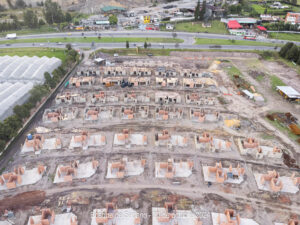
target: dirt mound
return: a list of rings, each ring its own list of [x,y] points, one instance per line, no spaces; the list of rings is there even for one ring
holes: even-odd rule
[[[265,73],[261,72],[262,71],[251,70],[247,73],[249,73],[249,75],[255,79],[258,79],[258,77],[265,77]]]
[[[45,199],[45,195],[46,195],[44,191],[29,191],[31,192],[26,192],[19,194],[16,195],[12,197],[2,199],[1,201],[0,199],[0,211],[2,211],[6,209],[12,210],[21,209],[25,208],[29,206],[33,206],[41,204]]]
[[[299,168],[299,164],[298,166],[297,163],[295,159],[294,159],[288,154],[284,152],[283,153],[284,164],[290,168]]]

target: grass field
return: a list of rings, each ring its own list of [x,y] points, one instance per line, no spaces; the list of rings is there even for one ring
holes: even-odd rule
[[[170,54],[170,52],[181,52],[179,51],[188,52],[248,52],[259,53],[259,51],[253,51],[249,50],[249,51],[230,50],[218,49],[202,49],[204,50],[196,49],[139,49],[139,52],[137,53],[136,49],[134,49],[128,48],[130,49],[123,48],[119,48],[121,49],[101,49],[97,50],[97,52],[101,52],[113,55],[114,54],[116,53],[120,55],[139,55],[144,56],[148,54],[152,54],[155,56],[169,56]]]
[[[239,69],[232,65],[230,67],[226,68],[226,70],[228,74],[232,79],[234,75],[238,75],[242,77],[243,76]]]
[[[0,56],[6,56],[4,55],[15,56],[30,56],[28,57],[36,56],[40,57],[44,56],[51,57],[56,57],[64,61],[66,57],[65,51],[64,49],[50,48],[9,48],[5,49],[0,49]]]
[[[116,53],[120,55],[139,55],[144,56],[148,54],[152,54],[156,56],[169,56],[171,51],[173,50],[169,49],[139,49],[138,53],[137,51],[138,50],[130,48],[128,49],[123,48],[125,49],[103,49],[97,50],[97,52],[100,51],[104,53],[110,54],[114,54]]]
[[[58,30],[52,27],[45,25],[46,26],[42,26],[38,29],[27,29],[17,30],[13,30],[5,32],[1,32],[0,35],[0,37],[4,37],[9,33],[16,33],[18,35],[23,35],[34,34],[49,33],[58,32]]]
[[[93,42],[98,43],[122,43],[127,41],[132,42],[137,42],[168,43],[182,43],[183,41],[182,39],[172,38],[149,38],[121,37],[117,37],[113,38],[109,37],[103,37],[99,39],[96,37],[85,37],[87,38],[81,37],[76,38],[70,37],[68,38],[52,38],[46,39],[48,38],[27,39],[20,39],[12,40],[0,41],[0,44],[4,44],[23,43],[44,43],[48,42],[55,43],[59,42],[64,43],[71,43],[75,42],[82,43],[89,43]]]
[[[206,28],[202,27],[202,22],[182,22],[175,24],[175,31],[194,32],[203,32],[221,34],[228,34],[228,32],[224,24],[219,21],[212,21],[211,26],[211,28]]]
[[[292,41],[296,41],[300,42],[300,34],[286,33],[277,33],[273,32],[268,34],[269,36],[269,38],[275,39],[288,40]]]
[[[286,84],[278,77],[274,75],[272,75],[271,77],[270,75],[270,79],[271,85],[273,90],[276,91],[276,86],[286,86]]]
[[[273,43],[268,43],[256,41],[233,40],[219,39],[198,38],[197,38],[196,39],[196,43],[194,44],[201,45],[207,44],[218,45],[239,45],[256,46],[279,46]]]
[[[262,6],[257,4],[253,4],[251,5],[254,10],[258,13],[260,14],[264,14],[264,12],[265,8]]]
[[[276,128],[282,132],[288,135],[290,139],[294,140],[295,142],[299,137],[297,135],[293,134],[289,128],[285,125],[280,123],[281,122],[274,120],[276,121],[272,121],[267,118],[265,118],[266,120]]]
[[[266,8],[262,5],[256,4],[252,4],[251,7],[259,14],[264,14],[264,12]],[[267,13],[270,14],[279,14],[277,13],[287,14],[284,12],[288,9],[275,9],[267,7]],[[299,11],[299,7],[295,6],[289,6],[288,10],[293,12],[297,12]],[[283,5],[285,5],[284,3]]]

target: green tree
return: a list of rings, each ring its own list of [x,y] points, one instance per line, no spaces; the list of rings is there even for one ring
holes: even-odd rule
[[[288,50],[286,54],[286,58],[289,60],[296,61],[298,60],[299,53],[299,49],[294,43],[293,46]]]
[[[0,12],[2,12],[6,10],[5,6],[0,4]]]
[[[201,10],[199,16],[199,20],[203,21],[205,16],[206,10],[206,1],[204,0],[202,4]]]
[[[65,21],[69,23],[70,22],[72,21],[72,17],[70,13],[68,11],[65,15]]]
[[[30,28],[37,28],[38,26],[38,19],[36,15],[31,9],[27,9],[23,14],[24,24]]]
[[[26,3],[22,0],[17,0],[15,4],[15,8],[21,9],[26,7]]]
[[[147,42],[144,42],[144,49],[147,49],[148,45]]]
[[[69,52],[72,48],[72,47],[70,43],[69,43],[67,45],[66,43],[66,48]]]
[[[45,25],[45,21],[43,19],[39,19],[39,23],[38,21],[39,26],[41,26]]]
[[[18,19],[16,15],[10,15],[10,18],[13,19],[13,23],[11,24],[14,30],[15,29],[16,31],[16,29],[20,29],[21,28],[21,24]]]
[[[45,72],[44,75],[45,80],[45,84],[49,86],[51,89],[55,88],[56,84],[56,82],[52,79],[51,75],[47,72]]]
[[[297,64],[300,65],[300,53],[297,61]]]
[[[279,54],[280,56],[285,58],[287,53],[290,48],[292,48],[293,45],[295,45],[291,42],[286,43],[284,46],[283,46],[279,52]]]
[[[11,0],[6,0],[8,5],[10,9],[14,9],[16,7],[12,4]]]
[[[64,16],[60,6],[55,2],[52,2],[52,0],[46,0],[45,4],[44,5],[44,16],[48,24],[59,23],[63,22],[64,20]]]
[[[22,120],[28,117],[29,117],[30,113],[30,112],[27,107],[26,107],[22,105],[16,105],[13,110],[14,114],[17,116]]]
[[[267,14],[268,11],[267,8],[265,8],[264,13],[265,14]]]
[[[0,152],[1,152],[5,149],[6,143],[4,140],[0,139]]]
[[[198,0],[194,13],[195,20],[199,20],[200,12],[200,0]]]
[[[126,47],[128,50],[129,46],[129,41],[126,41]]]
[[[34,86],[30,91],[30,97],[28,101],[34,106],[40,101],[43,97],[44,96],[49,93],[49,89],[46,86],[42,85],[38,85]]]
[[[22,126],[22,121],[18,116],[14,115],[12,115],[4,120],[3,124],[8,136],[8,140],[9,140],[14,137],[15,137],[18,131]]]
[[[118,19],[116,15],[112,15],[109,17],[109,21],[110,25],[116,25],[118,23]]]

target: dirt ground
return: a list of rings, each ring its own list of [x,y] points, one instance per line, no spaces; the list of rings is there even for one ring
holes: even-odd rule
[[[213,75],[213,79],[218,83],[218,87],[204,87],[192,90],[180,85],[176,87],[161,87],[155,84],[153,72],[150,85],[146,87],[121,88],[117,86],[111,87],[104,87],[99,80],[95,85],[80,88],[70,87],[63,90],[62,94],[67,92],[78,93],[82,96],[87,96],[87,101],[83,104],[65,104],[57,105],[54,100],[49,108],[55,109],[60,106],[77,108],[79,113],[74,120],[62,120],[57,123],[48,123],[41,120],[37,122],[36,127],[48,128],[47,132],[43,133],[44,138],[61,138],[63,148],[55,150],[42,150],[40,154],[29,153],[21,154],[21,146],[15,146],[20,150],[6,167],[4,172],[11,172],[16,166],[24,165],[31,167],[42,164],[48,167],[44,175],[36,184],[19,187],[13,190],[0,190],[0,210],[12,209],[16,217],[12,220],[17,224],[27,224],[29,216],[40,214],[40,209],[47,207],[55,210],[56,214],[64,211],[69,199],[72,203],[72,212],[76,214],[80,225],[90,225],[92,209],[103,208],[107,202],[114,202],[118,208],[132,208],[138,212],[148,215],[141,224],[152,224],[151,207],[162,207],[166,201],[174,202],[178,209],[193,210],[205,224],[212,225],[211,212],[223,213],[226,208],[232,208],[243,217],[255,219],[259,224],[270,225],[280,221],[286,223],[291,215],[300,213],[300,197],[299,192],[295,194],[283,193],[275,193],[259,190],[253,172],[265,173],[274,169],[284,176],[291,176],[294,171],[300,177],[299,171],[288,167],[282,158],[267,158],[259,159],[252,155],[242,155],[238,141],[250,137],[257,139],[259,143],[268,146],[277,146],[299,165],[300,160],[299,147],[288,135],[276,129],[265,120],[265,114],[270,111],[279,111],[290,112],[300,119],[299,106],[286,101],[277,93],[271,89],[269,74],[283,76],[284,66],[277,65],[279,71],[264,68],[272,65],[258,59],[257,54],[235,53],[200,52],[196,53],[172,53],[172,57],[151,57],[159,62],[173,62],[176,69],[190,68],[201,72],[210,71]],[[59,164],[67,164],[75,160],[85,163],[95,159],[99,162],[99,166],[91,177],[80,179],[73,179],[72,183],[53,184],[53,180]],[[241,184],[227,183],[207,183],[204,179],[203,166],[213,166],[220,161],[225,168],[240,166],[246,170]],[[145,159],[146,163],[143,174],[136,176],[126,176],[121,179],[106,179],[108,162],[119,160],[125,157],[129,159]],[[178,162],[189,160],[193,162],[192,175],[185,177],[168,179],[155,177],[155,163],[165,161],[171,158]],[[179,94],[182,100],[180,103],[164,103],[169,107],[183,110],[182,118],[178,119],[160,120],[156,118],[156,108],[164,105],[154,101],[155,94],[160,91]],[[242,72],[243,77],[266,99],[261,106],[239,94],[239,90],[233,83],[226,71],[232,64]],[[70,149],[71,136],[80,135],[82,131],[103,134],[106,138],[106,145],[99,147],[89,147],[86,151],[81,148]],[[208,132],[212,137],[231,142],[230,150],[213,152],[207,147],[196,148],[196,135],[200,136]],[[126,128],[132,133],[144,134],[147,138],[147,145],[141,146],[130,144],[119,146],[114,144],[115,134],[122,132]],[[159,146],[155,144],[155,134],[167,130],[172,135],[186,136],[187,144],[184,148],[174,145]],[[93,106],[101,108],[108,107],[113,108],[113,118],[88,121],[84,119],[86,109]],[[149,115],[144,119],[137,113],[132,120],[122,119],[121,107],[130,106],[148,106]],[[202,122],[192,120],[191,110],[203,110],[206,114],[221,115],[216,122]],[[200,96],[213,98],[216,102],[211,105],[186,103],[186,95],[198,92]],[[118,96],[119,102],[91,103],[92,95],[104,91],[108,95]],[[138,96],[146,94],[150,95],[150,103],[124,103],[124,95],[133,92]],[[226,119],[240,119],[240,128],[228,127],[223,124]],[[119,57],[119,62],[134,61],[140,62],[148,60],[148,57],[125,57]],[[264,79],[259,80],[253,75],[252,70],[264,72]],[[77,70],[84,70],[89,68],[87,59]],[[27,132],[36,133],[34,129]],[[220,62],[216,61],[221,59],[227,59]],[[114,58],[108,58],[113,62]],[[181,83],[182,78],[178,76]]]
[[[262,60],[262,64],[270,74],[275,74],[286,84],[292,86],[297,90],[299,90],[300,88],[300,75],[294,69],[289,67],[283,63],[281,62],[263,61]]]

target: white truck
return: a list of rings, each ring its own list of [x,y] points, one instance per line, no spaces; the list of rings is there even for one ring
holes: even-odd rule
[[[6,35],[6,39],[16,39],[17,38],[17,34],[15,33],[11,33],[13,34],[8,34]]]

